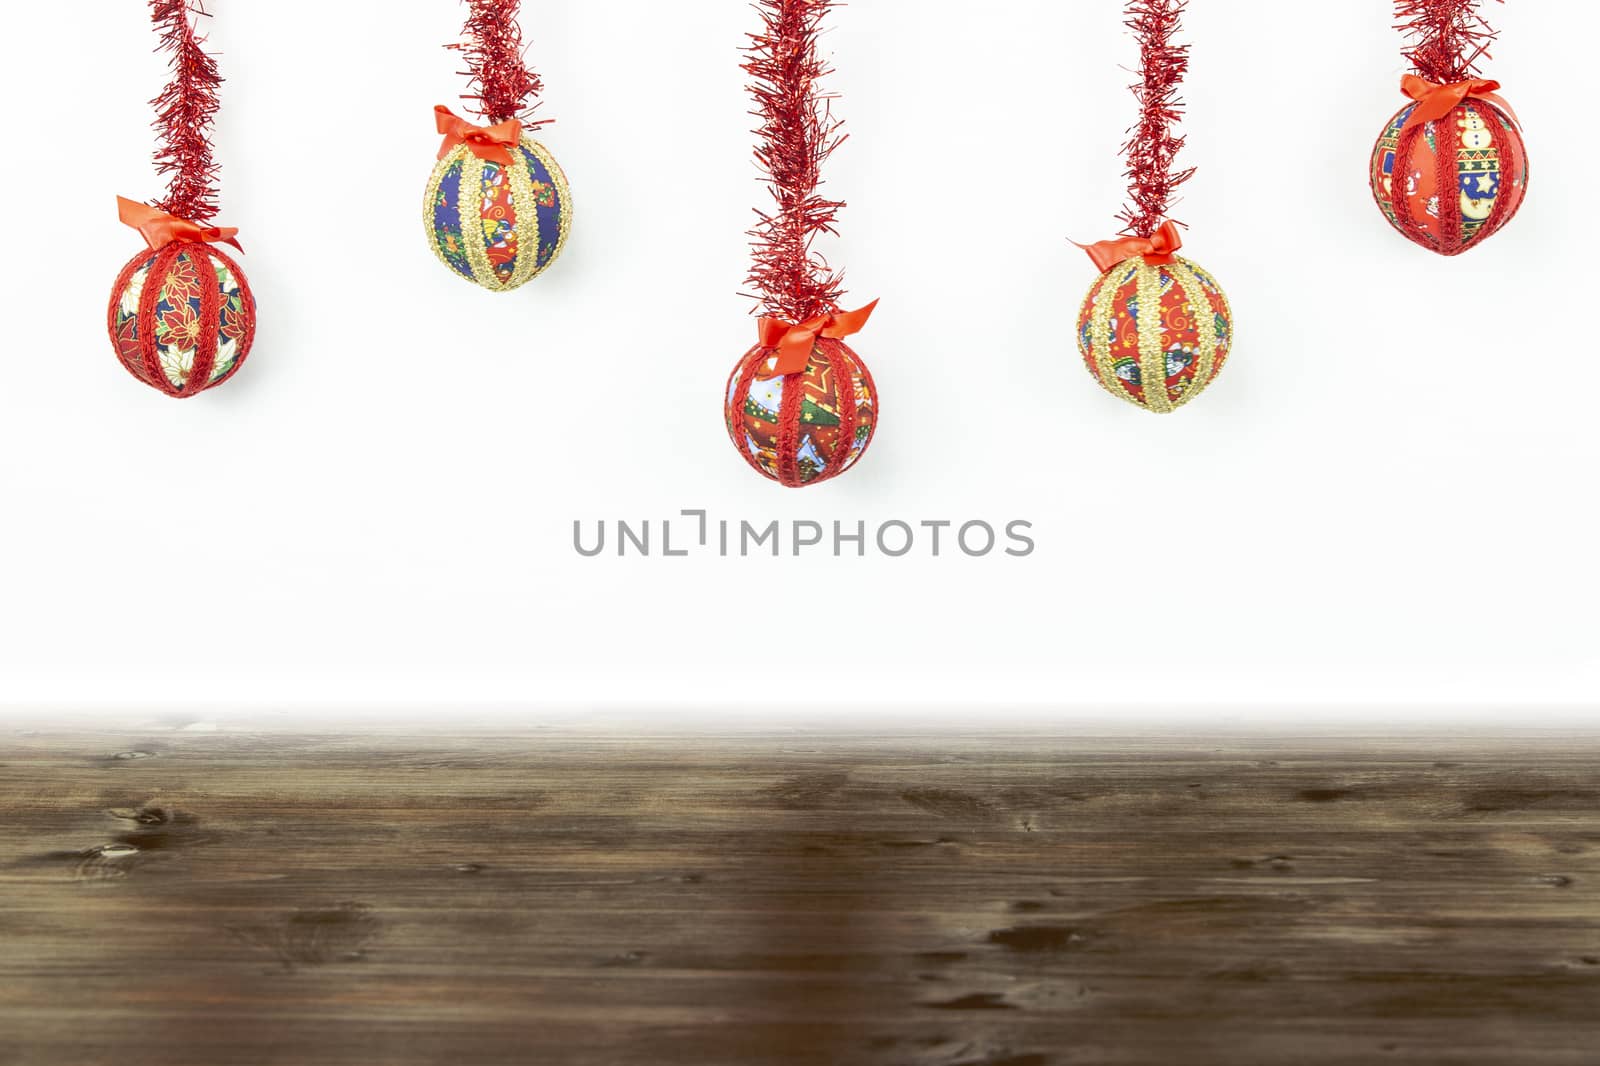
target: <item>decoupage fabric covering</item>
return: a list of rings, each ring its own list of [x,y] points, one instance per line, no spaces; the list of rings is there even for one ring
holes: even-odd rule
[[[725,412],[729,435],[749,464],[764,476],[791,487],[815,484],[842,474],[858,461],[871,442],[878,416],[878,397],[870,373],[856,354],[841,341],[820,338],[814,346],[809,364],[803,373],[761,379],[756,376],[771,364],[772,350],[758,347],[749,351],[730,377]]]
[[[550,153],[539,143],[524,137],[510,167],[477,157],[464,145],[458,145],[437,164],[428,184],[424,219],[433,248],[442,262],[463,277],[496,291],[510,291],[541,275],[563,250],[571,227],[571,196],[565,175]]]
[[[1231,311],[1222,289],[1210,274],[1178,256],[1169,264],[1153,265],[1137,256],[1110,269],[1093,285],[1079,315],[1079,348],[1092,375],[1112,393],[1157,413],[1171,412],[1191,400],[1215,380],[1226,362],[1232,339]],[[1146,306],[1158,309],[1156,314],[1144,315]],[[1149,388],[1150,383],[1164,383],[1164,387]]]
[[[1508,223],[1521,206],[1527,192],[1528,164],[1524,143],[1511,118],[1487,102],[1469,98],[1447,116],[1400,132],[1416,105],[1403,108],[1387,126],[1376,147],[1371,162],[1372,191],[1386,218],[1403,236],[1443,255],[1458,255],[1486,239]]]
[[[157,251],[142,251],[124,267],[114,287],[108,311],[108,328],[120,362],[138,379],[176,398],[192,396],[227,380],[243,365],[252,345],[255,329],[255,304],[243,272],[232,259],[212,245],[203,243],[172,243]]]

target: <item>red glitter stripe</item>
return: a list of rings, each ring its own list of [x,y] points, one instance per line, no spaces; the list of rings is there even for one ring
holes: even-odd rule
[[[186,250],[188,255],[195,258],[196,269],[201,273],[201,305],[199,315],[199,336],[192,370],[184,391],[184,396],[192,396],[208,388],[211,374],[215,366],[220,328],[220,314],[221,296],[214,265],[208,247],[203,245],[190,245]]]
[[[867,439],[863,443],[854,465],[858,465],[864,459],[868,449],[876,438],[876,431],[882,416],[881,400],[875,386],[875,382],[865,362],[858,359],[856,365],[872,402],[872,421],[869,427]]]
[[[1485,239],[1497,232],[1513,218],[1521,205],[1520,193],[1511,180],[1513,169],[1522,170],[1526,167],[1522,155],[1522,148],[1516,135],[1508,131],[1503,123],[1507,120],[1499,110],[1485,103],[1480,104],[1495,121],[1488,122],[1493,146],[1499,159],[1500,183],[1494,208],[1480,231],[1479,240]]]
[[[118,334],[118,313],[122,297],[129,286],[133,275],[147,259],[147,254],[140,254],[128,262],[119,274],[113,287],[107,311],[107,320],[108,332],[119,361],[132,373],[137,377],[142,377],[137,369],[124,355]],[[137,310],[135,327],[137,331]]]
[[[1436,122],[1436,185],[1439,199],[1440,251],[1449,256],[1458,255],[1469,247],[1464,243],[1460,206],[1459,156],[1461,148],[1461,137],[1457,117],[1460,107]]]
[[[214,384],[219,385],[227,381],[242,368],[253,346],[256,323],[256,309],[253,293],[243,272],[235,261],[217,247],[210,246],[211,255],[227,267],[239,288],[241,299],[240,337],[238,341],[234,363],[226,375]],[[220,331],[220,313],[219,309],[219,327]]]
[[[1413,166],[1413,158],[1421,140],[1425,135],[1426,123],[1415,126],[1401,134],[1396,147],[1396,170],[1392,177],[1391,203],[1395,210],[1395,216],[1405,234],[1415,242],[1430,247],[1435,243],[1423,222],[1418,220],[1412,198],[1406,190],[1406,185]],[[1420,209],[1425,213],[1425,201]]]
[[[156,335],[155,307],[160,302],[166,277],[177,257],[181,245],[169,244],[157,253],[147,275],[140,302],[136,327],[143,361],[144,381],[170,395],[179,395],[178,391],[167,378],[160,365]]]
[[[835,453],[828,457],[826,470],[813,483],[830,480],[842,473],[849,458],[855,434],[856,404],[854,368],[857,364],[843,343],[839,341],[834,351],[825,353],[828,364],[833,369],[838,403],[838,412],[841,423],[841,438]]]
[[[801,483],[798,465],[801,404],[805,372],[788,375],[784,378],[783,393],[780,405],[777,451],[778,479],[784,486],[799,487]]]
[[[730,436],[741,455],[750,466],[763,476],[771,479],[775,476],[762,467],[757,457],[751,453],[746,441],[740,434],[749,435],[745,422],[745,410],[753,383],[763,361],[763,349],[753,349],[735,371],[738,376],[738,383],[729,402],[728,425]]]

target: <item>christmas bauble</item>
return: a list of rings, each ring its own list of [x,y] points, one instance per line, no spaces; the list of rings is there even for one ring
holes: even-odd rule
[[[1153,264],[1137,256],[1113,266],[1094,283],[1082,307],[1078,325],[1079,348],[1091,373],[1113,394],[1156,413],[1169,413],[1198,396],[1220,374],[1229,353],[1232,335],[1231,310],[1221,288],[1210,274],[1181,257],[1172,256],[1169,263]]]
[[[244,363],[255,334],[255,304],[247,282],[237,263],[209,242],[172,242],[156,250],[141,251],[123,268],[114,286],[108,310],[109,331],[119,359],[136,378],[173,397],[187,398],[227,381]]]
[[[1394,228],[1413,242],[1443,255],[1454,256],[1474,247],[1508,223],[1520,207],[1527,191],[1528,169],[1525,145],[1513,119],[1483,99],[1466,99],[1441,118],[1404,129],[1417,103],[1403,109],[1388,123],[1377,144],[1371,162],[1371,186],[1379,207]]]
[[[871,375],[859,357],[842,341],[820,337],[814,343],[804,372],[766,377],[775,363],[773,349],[757,346],[744,356],[729,379],[725,411],[727,427],[735,445],[748,463],[763,475],[788,487],[816,485],[839,475],[858,462],[873,438],[878,415],[878,397]]]
[[[428,239],[441,261],[458,275],[493,291],[508,292],[542,274],[559,257],[569,235],[572,213],[570,192],[564,172],[544,147],[526,136],[509,149],[510,165],[480,157],[467,144],[457,144],[438,163],[428,183],[425,212]]]

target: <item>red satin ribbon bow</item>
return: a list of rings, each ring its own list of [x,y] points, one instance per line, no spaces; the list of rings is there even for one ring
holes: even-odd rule
[[[151,250],[158,250],[171,243],[186,242],[227,243],[243,253],[242,247],[235,238],[238,232],[237,228],[204,227],[194,222],[174,216],[145,204],[117,197],[120,222],[140,231]]]
[[[1089,245],[1078,244],[1089,256],[1101,273],[1105,273],[1126,260],[1141,256],[1149,263],[1156,265],[1172,263],[1175,253],[1182,247],[1181,232],[1173,221],[1165,221],[1151,238],[1135,237],[1125,237]]]
[[[860,332],[866,325],[878,303],[875,299],[871,304],[852,312],[831,312],[797,324],[774,318],[761,318],[758,323],[761,348],[777,351],[776,363],[767,371],[756,376],[763,379],[804,372],[807,368],[817,338],[841,339]]]
[[[1402,78],[1401,91],[1418,102],[1401,130],[1402,134],[1421,124],[1442,118],[1468,98],[1483,100],[1503,112],[1520,128],[1520,122],[1508,103],[1494,92],[1502,87],[1496,80],[1475,79],[1444,85],[1436,84],[1414,75],[1407,75]]]
[[[480,159],[510,166],[514,161],[509,149],[518,146],[521,140],[522,123],[514,118],[490,127],[479,127],[457,116],[444,106],[440,105],[435,107],[437,131],[445,137],[437,158],[443,160],[457,145],[464,145]]]

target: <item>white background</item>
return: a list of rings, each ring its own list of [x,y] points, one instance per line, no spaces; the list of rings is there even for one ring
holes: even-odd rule
[[[1194,0],[1187,161],[1202,168],[1174,214],[1189,224],[1186,253],[1218,275],[1235,305],[1239,344],[1225,376],[1197,404],[1164,419],[1112,400],[1084,372],[1069,332],[1094,269],[1067,241],[1113,235],[1134,53],[1113,0],[859,0],[837,11],[826,41],[851,138],[830,165],[828,190],[851,202],[827,255],[848,270],[852,301],[884,300],[858,347],[876,374],[886,414],[869,458],[845,479],[794,494],[747,470],[726,439],[719,405],[726,375],[755,334],[740,290],[751,207],[760,202],[737,50],[755,15],[741,0],[526,2],[524,23],[554,126],[542,136],[570,173],[580,214],[558,267],[515,295],[492,296],[452,277],[430,255],[419,219],[436,144],[430,107],[463,91],[452,53],[463,10],[450,0],[213,0],[212,41],[228,81],[219,132],[225,223],[241,227],[261,322],[251,363],[225,388],[179,403],[137,384],[116,362],[103,327],[109,285],[140,239],[116,223],[113,196],[156,197],[148,103],[164,77],[141,1],[85,0],[13,11],[0,77],[15,118],[8,126],[5,380],[0,393],[0,704],[7,708],[290,708],[314,715],[509,714],[582,707],[779,722],[835,714],[1090,714],[1225,716],[1247,708],[1277,720],[1492,716],[1510,705],[1519,724],[1584,716],[1600,694],[1592,270],[1594,107],[1569,74],[1590,66],[1600,7],[1571,0],[1490,5],[1504,35],[1489,68],[1523,118],[1534,167],[1530,199],[1513,226],[1464,258],[1442,260],[1399,239],[1372,206],[1365,175],[1372,139],[1399,104],[1400,49],[1388,0],[1327,3]],[[688,507],[733,520],[1031,519],[1040,548],[1031,559],[578,559],[571,546],[573,520],[666,518]]]

